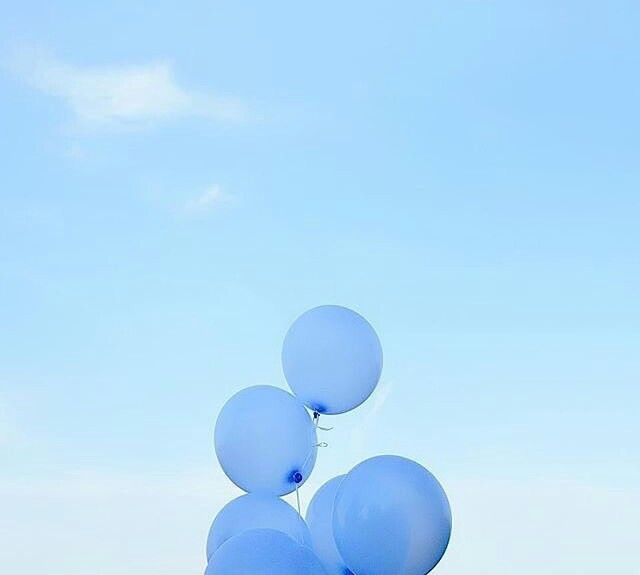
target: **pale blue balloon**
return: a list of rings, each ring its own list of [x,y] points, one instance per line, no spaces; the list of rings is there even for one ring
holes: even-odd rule
[[[418,463],[402,457],[385,455],[365,460],[348,473],[340,485],[335,500],[333,518],[333,531],[339,552],[350,569],[359,575],[424,575],[432,570],[445,553],[450,538],[452,521],[450,508],[445,492],[433,475]]]
[[[231,481],[245,491],[283,495],[291,492],[304,483],[314,467],[317,453],[317,438],[314,425],[305,407],[291,394],[281,389],[270,386],[255,386],[244,389],[237,393],[225,404],[218,417],[215,429],[215,447],[217,456],[222,468]]]
[[[319,561],[309,547],[301,545],[280,531],[268,529],[256,529],[246,531],[227,540],[215,553],[208,564],[205,575],[327,575]]]
[[[374,390],[379,380],[382,368],[382,350],[378,337],[369,323],[362,316],[351,310],[340,306],[328,305],[314,308],[304,313],[293,323],[285,337],[282,353],[282,365],[288,384],[296,396],[311,409],[319,413],[336,414],[354,409],[368,398]]]
[[[337,548],[333,533],[333,510],[336,493],[345,475],[341,475],[328,481],[316,492],[309,505],[306,516],[307,523],[311,536],[312,548],[323,565],[328,575],[353,575],[351,571],[347,568]]]
[[[280,531],[288,535],[298,543],[311,547],[311,540],[308,528],[305,522],[294,508],[284,501],[274,495],[258,493],[250,493],[234,499],[222,508],[213,522],[207,540],[207,560],[211,558],[216,550],[228,539],[250,529],[267,528]]]

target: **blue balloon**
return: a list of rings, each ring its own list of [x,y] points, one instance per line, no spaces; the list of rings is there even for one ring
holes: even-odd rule
[[[382,368],[382,350],[378,337],[369,323],[357,313],[344,307],[328,305],[314,308],[304,313],[293,323],[285,337],[282,353],[282,365],[288,384],[296,396],[311,409],[319,413],[336,414],[354,409],[368,398],[374,390],[379,380]]]
[[[450,538],[452,521],[450,508],[445,492],[432,474],[419,464],[406,458],[388,455],[375,457],[364,461],[349,472],[340,485],[335,499],[333,519],[333,530],[339,552],[351,570],[359,575],[424,575],[432,570],[445,553]]]
[[[307,411],[301,403],[289,393],[281,389],[269,386],[255,386],[244,389],[237,393],[225,404],[218,417],[215,429],[215,447],[217,456],[222,468],[231,481],[245,491],[282,495],[292,492],[308,478],[315,464],[317,452],[317,438],[314,425]]]
[[[223,507],[212,524],[207,541],[207,559],[210,560],[214,553],[224,542],[232,537],[250,529],[267,528],[280,531],[288,535],[298,543],[311,547],[311,540],[308,528],[305,522],[294,508],[280,498],[269,494],[252,493],[244,495],[233,500]]]
[[[297,543],[288,536],[279,531],[268,529],[255,529],[246,531],[233,537],[224,543],[212,557],[207,567],[205,575],[326,575],[325,571],[311,549]]]
[[[342,480],[346,476],[342,475],[327,481],[315,494],[309,505],[306,516],[307,524],[311,534],[312,548],[323,565],[328,575],[353,575],[351,571],[347,568],[337,548],[333,533],[333,512],[335,497]]]

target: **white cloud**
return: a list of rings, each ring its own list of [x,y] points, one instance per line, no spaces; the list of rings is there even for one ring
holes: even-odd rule
[[[223,203],[228,202],[231,197],[225,194],[219,185],[212,185],[199,195],[187,201],[184,207],[185,212],[189,214],[194,215],[206,213]]]
[[[141,127],[169,119],[183,117],[198,117],[222,121],[241,121],[245,115],[245,109],[238,101],[188,89],[182,86],[175,77],[171,63],[163,61],[137,65],[88,66],[76,66],[41,53],[21,52],[13,59],[12,66],[30,85],[44,93],[58,98],[68,106],[81,126],[93,128],[108,127]]]

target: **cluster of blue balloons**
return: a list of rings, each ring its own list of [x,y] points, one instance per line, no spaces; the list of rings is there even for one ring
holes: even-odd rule
[[[451,513],[446,494],[434,476],[421,465],[403,457],[388,454],[364,460],[345,475],[331,479],[320,488],[310,503],[305,518],[279,497],[297,490],[308,478],[315,465],[318,443],[316,432],[320,414],[340,414],[355,408],[369,397],[377,385],[382,371],[382,349],[375,331],[363,317],[345,307],[323,306],[307,311],[294,322],[284,340],[282,355],[283,372],[293,393],[265,385],[246,388],[232,397],[223,407],[215,426],[215,447],[218,460],[229,479],[247,493],[227,504],[218,514],[211,527],[207,542],[207,575],[426,575],[440,561],[447,547],[451,531]]]

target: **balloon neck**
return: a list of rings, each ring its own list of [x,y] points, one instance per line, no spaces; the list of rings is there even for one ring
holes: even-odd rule
[[[299,484],[302,482],[303,478],[302,473],[299,471],[295,471],[291,473],[291,479],[294,483]]]

